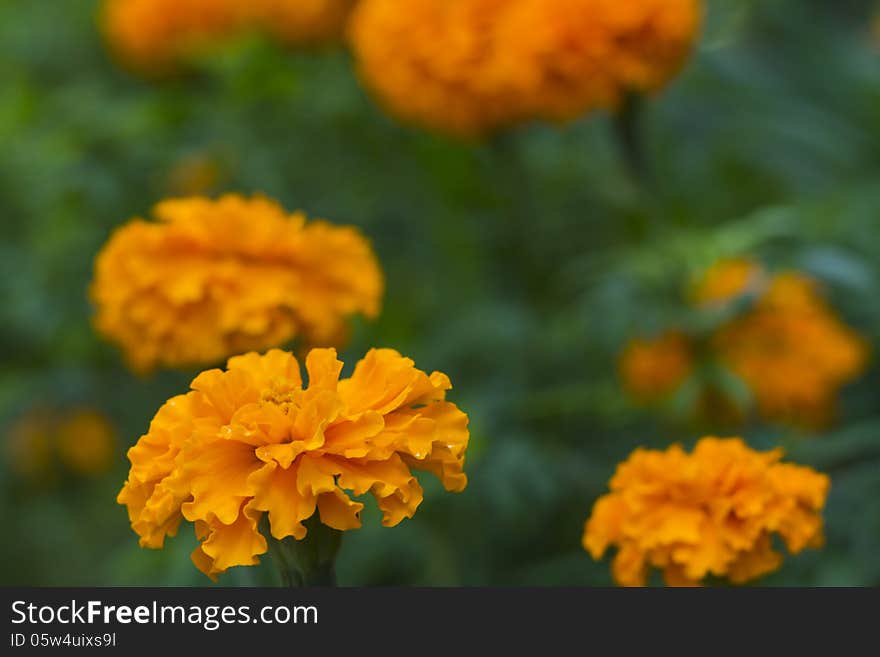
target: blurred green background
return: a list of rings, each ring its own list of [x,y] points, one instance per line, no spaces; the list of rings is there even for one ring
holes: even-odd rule
[[[87,407],[106,413],[119,437],[111,468],[97,476],[77,476],[59,467],[38,477],[20,473],[8,448],[0,472],[0,585],[209,585],[188,559],[195,542],[188,524],[162,551],[142,550],[115,498],[129,467],[124,456],[164,400],[185,390],[194,372],[163,372],[142,380],[126,370],[117,351],[93,333],[87,291],[94,256],[113,228],[163,198],[208,185],[208,192],[264,192],[290,209],[358,226],[373,240],[388,279],[381,319],[359,324],[342,356],[350,365],[370,346],[391,346],[414,358],[421,369],[446,371],[456,386],[449,397],[471,415],[470,486],[460,495],[446,494],[425,476],[427,498],[414,518],[393,529],[382,528],[373,509],[360,531],[346,533],[338,567],[342,585],[609,585],[609,561],[594,563],[580,545],[583,523],[619,461],[640,444],[659,448],[715,430],[691,425],[681,414],[641,410],[627,400],[616,377],[616,356],[629,337],[662,329],[687,312],[681,291],[689,276],[724,255],[748,254],[773,268],[798,268],[820,279],[839,314],[878,348],[880,333],[880,34],[872,37],[873,2],[812,0],[714,0],[694,59],[667,91],[647,105],[642,129],[651,179],[641,183],[628,173],[607,116],[590,116],[568,126],[530,125],[481,145],[456,142],[395,124],[362,92],[343,49],[295,54],[253,39],[236,42],[183,78],[152,83],[127,74],[109,58],[96,26],[94,0],[3,0],[0,7],[0,425],[4,446],[24,414]],[[831,474],[826,548],[793,557],[762,583],[776,585],[880,585],[880,404],[877,366],[843,391],[837,424],[816,435],[755,423],[738,430],[755,447],[787,446],[789,458]],[[271,562],[256,568],[238,568],[221,577],[221,585],[274,583]]]

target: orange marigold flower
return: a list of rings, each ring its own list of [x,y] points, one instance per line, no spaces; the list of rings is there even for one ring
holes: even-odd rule
[[[117,501],[127,506],[131,523],[143,547],[162,548],[166,536],[175,534],[182,517],[194,523],[200,544],[193,553],[194,564],[211,578],[233,566],[256,564],[268,546],[257,525],[266,513],[272,537],[303,539],[308,531],[302,523],[318,512],[321,523],[341,531],[359,527],[362,505],[348,496],[372,493],[384,515],[382,525],[393,526],[414,514],[422,499],[422,490],[411,469],[434,472],[448,491],[461,491],[468,483],[462,467],[468,442],[467,416],[444,397],[451,381],[439,371],[429,375],[415,367],[413,361],[390,349],[372,349],[356,366],[350,378],[338,379],[343,366],[333,349],[313,349],[306,358],[307,386],[303,383],[298,362],[292,354],[274,349],[262,356],[255,353],[230,358],[227,371],[208,370],[194,379],[191,392],[172,398],[157,411],[148,431],[128,453],[132,468]]]
[[[154,210],[157,221],[133,220],[116,231],[97,257],[91,296],[97,308],[96,329],[123,347],[130,363],[136,369],[147,370],[157,365],[173,367],[216,363],[233,354],[279,346],[298,336],[315,345],[336,344],[344,334],[348,317],[360,313],[371,318],[377,316],[383,288],[383,276],[368,241],[353,227],[336,227],[322,220],[307,222],[302,212],[289,215],[276,203],[266,198],[226,195],[215,201],[198,197],[161,201]]]
[[[598,499],[585,526],[582,545],[597,560],[613,545],[617,548],[612,568],[614,578],[621,586],[645,586],[650,567],[662,570],[668,585],[699,585],[707,576],[722,577],[738,585],[773,571],[781,565],[782,555],[772,547],[773,535],[778,535],[793,555],[808,547],[820,547],[823,541],[821,512],[830,486],[830,478],[809,468],[780,462],[782,451],[758,452],[749,448],[740,438],[702,438],[690,455],[677,444],[664,451],[638,449],[619,467],[610,483],[610,492]]]
[[[243,25],[244,4],[229,0],[105,0],[102,6],[101,21],[103,30],[110,45],[123,62],[132,68],[147,73],[161,73],[173,68],[178,61],[187,59],[196,53],[235,33]]]
[[[10,430],[7,446],[11,468],[22,476],[35,479],[45,478],[56,473],[57,465],[77,475],[96,475],[104,472],[110,467],[117,452],[116,433],[108,420],[101,412],[88,408],[78,408],[70,410],[61,410],[54,408],[35,408],[21,417]]]
[[[99,474],[108,470],[117,454],[116,434],[106,417],[99,412],[89,409],[79,409],[63,419],[57,431],[57,447],[60,460],[70,470],[85,475]]]
[[[765,273],[762,267],[751,260],[741,258],[720,260],[707,270],[698,281],[693,291],[694,302],[699,306],[721,305],[749,292],[757,292],[765,282]]]
[[[405,120],[457,135],[477,136],[513,123],[536,118],[567,121],[592,109],[616,107],[626,94],[657,91],[678,71],[691,49],[701,19],[699,0],[457,0],[362,0],[352,15],[350,35],[361,76],[391,112]]]
[[[712,342],[719,359],[741,378],[752,391],[761,414],[766,417],[811,426],[819,426],[830,420],[838,390],[862,372],[868,360],[869,350],[867,343],[839,320],[818,294],[815,281],[798,274],[788,273],[775,276],[759,298],[754,309],[720,329]]]
[[[136,70],[146,73],[162,73],[172,69],[195,54],[234,36],[252,30],[268,33],[291,45],[311,44],[339,37],[355,0],[213,0],[104,0],[101,17],[102,27],[111,46],[124,62]]]
[[[635,339],[630,341],[624,350],[619,361],[619,373],[626,389],[638,400],[645,403],[660,401],[674,392],[690,375],[694,366],[694,356],[689,337],[678,331],[669,331],[653,339]]]

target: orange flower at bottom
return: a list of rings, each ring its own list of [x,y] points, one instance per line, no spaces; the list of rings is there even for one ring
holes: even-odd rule
[[[611,492],[598,499],[585,526],[582,545],[598,560],[612,544],[618,548],[612,567],[615,581],[624,586],[645,586],[650,567],[661,569],[668,585],[697,585],[708,576],[724,577],[737,585],[778,569],[783,556],[773,548],[772,537],[777,533],[792,554],[823,544],[821,512],[831,483],[828,477],[809,468],[780,462],[783,451],[755,452],[740,439],[707,437],[700,440],[691,455],[675,444],[665,451],[638,449],[619,468],[610,483]]]
[[[132,467],[117,502],[127,505],[131,524],[143,547],[162,548],[166,536],[175,534],[182,517],[194,523],[200,544],[191,556],[197,567],[212,578],[233,566],[255,565],[268,546],[257,525],[266,513],[272,537],[304,539],[308,530],[302,523],[318,512],[321,523],[337,530],[359,528],[362,504],[348,497],[372,493],[384,515],[383,524],[390,527],[413,515],[422,500],[422,489],[410,469],[434,472],[448,491],[461,491],[468,483],[462,467],[468,441],[467,416],[444,397],[451,385],[447,376],[437,371],[429,375],[415,368],[413,361],[389,349],[373,349],[359,362],[350,378],[339,379],[342,364],[333,349],[313,349],[306,358],[307,387],[303,385],[299,364],[292,354],[275,349],[262,356],[253,353],[229,359],[227,371],[208,370],[194,379],[191,392],[170,399],[156,414],[148,431],[128,453]]]

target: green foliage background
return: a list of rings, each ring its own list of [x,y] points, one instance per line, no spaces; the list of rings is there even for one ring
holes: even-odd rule
[[[425,369],[446,371],[456,386],[450,397],[471,415],[470,486],[457,496],[431,485],[416,517],[391,530],[380,527],[375,511],[367,515],[364,529],[346,534],[338,566],[344,585],[610,585],[609,562],[594,563],[579,545],[583,523],[619,461],[638,445],[661,447],[717,430],[689,425],[674,409],[648,413],[629,404],[615,377],[615,357],[625,340],[685,318],[681,289],[688,277],[720,256],[747,253],[774,267],[797,267],[821,279],[836,310],[878,348],[880,320],[880,46],[871,39],[872,2],[812,0],[714,0],[699,49],[682,75],[662,96],[647,104],[642,128],[652,178],[641,184],[625,168],[607,116],[590,116],[569,126],[531,125],[484,144],[462,144],[398,125],[382,113],[359,87],[346,52],[291,53],[252,39],[233,44],[188,77],[156,83],[130,76],[108,57],[95,25],[93,0],[4,0],[0,10],[0,428],[36,405],[90,405],[110,415],[125,447],[136,441],[163,400],[186,389],[193,372],[164,372],[142,380],[126,370],[116,350],[94,335],[86,292],[94,256],[113,228],[169,194],[169,171],[194,154],[223,163],[215,191],[261,192],[312,215],[357,225],[374,241],[389,285],[380,320],[358,325],[342,358],[351,364],[371,345],[396,347]],[[21,480],[4,464],[0,470],[0,583],[47,585],[203,585],[210,582],[188,562],[194,539],[186,525],[164,551],[141,550],[115,497],[128,468],[121,448],[112,471],[97,479],[62,478],[48,485]],[[777,585],[880,585],[880,405],[877,369],[844,391],[837,425],[817,436],[754,423],[740,430],[753,447],[787,446],[789,458],[828,471],[834,481],[826,510],[827,547],[792,558],[762,583]],[[275,575],[267,558],[260,568],[239,568],[220,579],[223,584],[273,583]]]

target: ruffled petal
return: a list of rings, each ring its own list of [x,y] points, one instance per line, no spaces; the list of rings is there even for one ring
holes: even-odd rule
[[[190,521],[201,520],[211,521],[215,518],[222,524],[232,524],[238,516],[241,505],[251,493],[247,481],[249,476],[264,464],[256,458],[252,446],[233,441],[216,440],[206,445],[194,446],[183,453],[184,461],[181,467],[192,493],[192,501],[183,504],[181,508],[185,518]]]
[[[306,535],[306,529],[301,523],[314,514],[317,500],[315,495],[301,493],[297,485],[298,467],[294,466],[286,469],[270,461],[260,469],[250,475],[248,480],[253,496],[250,507],[256,510],[268,512],[271,533],[273,537],[280,540],[290,535],[301,541]]]
[[[233,523],[227,524],[216,522],[210,524],[211,529],[209,535],[201,544],[201,552],[212,561],[207,574],[221,573],[231,567],[254,565],[259,563],[258,555],[266,553],[267,549],[266,539],[261,535],[257,528],[260,514],[251,512],[243,508]],[[205,566],[206,560],[201,557],[194,561],[199,568]]]
[[[272,349],[262,355],[253,352],[230,358],[227,365],[229,370],[243,370],[250,374],[257,389],[290,390],[301,389],[302,381],[300,366],[296,358],[292,353],[277,349]]]
[[[323,493],[318,497],[317,504],[322,523],[334,529],[342,531],[361,528],[360,512],[363,508],[363,504],[352,500],[339,489],[335,489],[331,492]]]
[[[342,362],[338,360],[336,350],[331,348],[312,349],[306,357],[306,368],[309,380],[308,385],[310,390],[316,389],[337,390],[339,375],[343,366]]]

